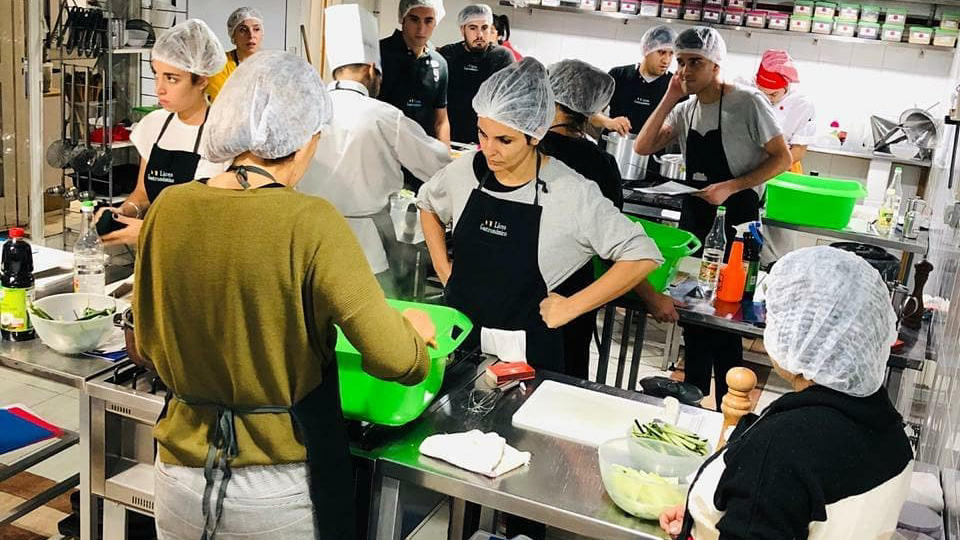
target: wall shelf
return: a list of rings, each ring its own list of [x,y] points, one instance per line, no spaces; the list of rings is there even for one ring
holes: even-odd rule
[[[626,14],[617,12],[605,12],[590,10],[586,10],[571,6],[563,6],[557,7],[537,5],[531,5],[521,8],[514,7],[508,0],[500,0],[499,5],[506,7],[512,7],[518,10],[526,10],[530,13],[537,11],[557,12],[575,14],[582,16],[614,20],[620,20],[627,25],[630,21],[647,22],[685,27],[702,26],[712,27],[722,31],[738,32],[747,36],[756,33],[809,38],[815,42],[826,41],[849,43],[862,45],[913,49],[923,51],[940,52],[952,54],[956,47],[946,47],[931,45],[922,45],[903,42],[893,42],[832,35],[825,35],[778,30],[766,28],[762,29],[743,26],[735,26],[699,21],[692,21]],[[960,5],[960,0],[956,0],[956,5]]]

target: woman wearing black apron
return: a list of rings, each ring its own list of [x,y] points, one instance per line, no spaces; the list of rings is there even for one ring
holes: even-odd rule
[[[724,83],[720,76],[720,65],[726,52],[722,37],[715,29],[695,27],[680,33],[675,44],[679,69],[672,80],[663,100],[638,135],[635,150],[641,154],[651,154],[678,138],[685,157],[687,183],[702,190],[698,194],[683,198],[679,228],[693,232],[702,242],[712,227],[718,205],[726,206],[726,233],[728,250],[732,243],[736,225],[759,219],[759,191],[764,182],[787,169],[790,163],[789,152],[768,102],[757,92]],[[725,372],[742,361],[742,345],[740,335],[683,324],[685,351],[685,381],[695,385],[706,395],[711,393],[711,369],[714,373],[715,395],[719,410],[719,397],[726,393]],[[689,94],[692,98],[678,105]]]
[[[154,483],[158,539],[312,539],[335,540],[355,538],[353,481],[346,429],[342,416],[335,354],[336,324],[361,352],[364,372],[409,386],[424,380],[430,367],[425,345],[436,333],[426,314],[410,309],[402,315],[387,305],[361,249],[342,216],[328,202],[293,191],[315,152],[320,133],[331,117],[332,104],[318,72],[305,61],[290,53],[269,51],[252,56],[231,77],[211,111],[202,153],[213,161],[234,161],[230,171],[170,189],[159,198],[145,221],[138,254],[134,309],[139,356],[152,363],[168,388],[166,405],[154,431],[158,444]]]
[[[146,211],[162,190],[169,186],[188,182],[200,177],[209,177],[224,171],[227,164],[212,163],[200,157],[199,148],[209,108],[204,91],[208,78],[222,70],[225,56],[218,39],[204,22],[197,19],[189,19],[173,27],[158,38],[151,51],[151,65],[154,72],[158,104],[164,108],[150,113],[138,122],[130,136],[141,157],[136,188],[119,207],[113,210],[115,219],[126,226],[102,236],[105,245],[136,244]]]

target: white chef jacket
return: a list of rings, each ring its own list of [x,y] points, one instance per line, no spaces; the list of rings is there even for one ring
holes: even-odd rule
[[[788,90],[786,95],[780,103],[772,106],[777,120],[780,126],[786,142],[790,145],[811,145],[815,142],[816,136],[815,108],[812,102],[803,94]]]
[[[425,182],[452,160],[446,145],[426,134],[423,128],[392,105],[369,97],[366,87],[354,81],[337,81],[329,85],[334,114],[331,124],[322,131],[314,159],[297,188],[300,192],[326,198],[344,215],[361,245],[374,273],[381,273],[389,269],[385,251],[372,219],[361,217],[375,214],[386,207],[391,194],[403,189],[402,166]]]

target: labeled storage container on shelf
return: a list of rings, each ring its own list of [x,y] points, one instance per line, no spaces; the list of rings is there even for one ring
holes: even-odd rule
[[[723,23],[727,25],[736,26],[742,26],[743,24],[745,12],[742,8],[728,8],[724,13],[723,19]]]
[[[661,17],[671,19],[677,19],[681,18],[682,6],[679,4],[665,3],[661,6]]]
[[[795,15],[790,16],[790,25],[789,30],[795,32],[800,32],[807,33],[811,31],[812,21],[812,17],[805,15]]]
[[[937,28],[935,31],[933,44],[937,46],[950,47],[954,47],[956,43],[960,31],[951,29]]]
[[[814,17],[828,18],[832,18],[836,16],[837,4],[830,2],[816,2],[814,10]]]
[[[909,43],[923,45],[929,45],[933,38],[933,29],[929,27],[917,26],[912,26],[909,30],[909,37],[908,39]]]
[[[766,24],[767,12],[760,10],[746,12],[745,25],[752,28],[765,28]]]
[[[703,7],[702,2],[688,0],[684,5],[683,19],[689,21],[700,21],[702,17]]]
[[[600,12],[612,12],[614,13],[619,11],[620,5],[619,0],[602,0],[600,7]]]
[[[561,3],[560,0],[541,0],[541,2],[543,6],[552,7],[560,7]]]
[[[703,7],[702,21],[708,22],[719,23],[722,17],[722,9],[714,6]]]
[[[906,24],[907,14],[907,9],[905,8],[890,7],[886,11],[884,22],[885,24],[904,25]]]
[[[879,23],[862,21],[858,24],[857,37],[865,39],[878,39],[880,36],[881,27]]]
[[[723,0],[704,0],[703,4],[705,8],[706,7],[717,7],[722,8],[723,6]]]
[[[857,29],[857,23],[853,21],[847,21],[838,19],[834,22],[833,35],[848,37],[854,37]]]
[[[579,8],[583,10],[592,11],[596,11],[598,8],[597,0],[580,0]]]
[[[814,17],[811,22],[811,32],[818,34],[828,35],[832,33],[834,22],[833,18],[821,17]]]
[[[960,11],[944,11],[941,15],[939,27],[943,29],[957,30],[960,29]]]
[[[806,0],[797,0],[794,4],[793,14],[797,15],[801,15],[808,16],[812,17],[814,13],[814,2]]]
[[[860,20],[862,22],[878,23],[880,18],[881,8],[875,5],[861,5]]]
[[[902,41],[904,29],[903,25],[892,24],[884,23],[881,28],[881,38],[883,41],[898,42]]]
[[[653,1],[645,0],[641,2],[640,7],[639,14],[642,16],[651,17],[655,17],[659,16],[660,12],[660,3]]]
[[[639,11],[639,1],[635,0],[620,0],[620,12],[622,13],[636,15]]]
[[[790,15],[786,13],[774,12],[767,12],[767,27],[771,29],[782,30],[788,30],[790,26]]]
[[[727,0],[726,6],[729,8],[737,8],[746,10],[746,0]]]
[[[860,12],[860,4],[840,3],[838,11],[838,16],[839,20],[848,21],[852,21],[855,23],[859,20]]]

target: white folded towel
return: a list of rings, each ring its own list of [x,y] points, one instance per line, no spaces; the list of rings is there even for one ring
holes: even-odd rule
[[[532,455],[528,452],[521,452],[507,444],[505,440],[496,433],[484,433],[478,430],[462,433],[435,435],[427,438],[422,442],[419,449],[421,454],[446,461],[458,467],[493,478],[529,463]]]
[[[516,362],[526,362],[526,336],[525,331],[521,330],[512,331],[500,329],[481,327],[481,351],[485,354],[490,354],[496,356],[502,361],[511,363]]]

